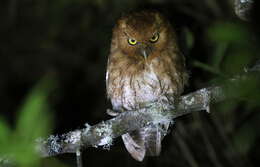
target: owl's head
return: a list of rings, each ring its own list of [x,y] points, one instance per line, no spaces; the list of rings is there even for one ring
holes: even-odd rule
[[[137,12],[126,15],[120,18],[117,23],[114,29],[113,34],[113,41],[111,49],[120,49],[124,53],[129,56],[135,57],[135,58],[144,60],[150,58],[157,56],[160,52],[176,45],[175,38],[175,34],[169,23],[159,12],[153,11],[140,11],[142,12]]]

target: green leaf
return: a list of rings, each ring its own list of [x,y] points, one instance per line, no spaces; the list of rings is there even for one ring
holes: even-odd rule
[[[226,42],[243,43],[248,42],[249,36],[249,34],[247,30],[242,26],[237,24],[231,23],[218,23],[208,29],[208,35],[211,40],[218,42]]]
[[[45,79],[34,87],[30,92],[26,98],[19,112],[16,127],[16,134],[17,134],[24,139],[34,139],[38,137],[46,135],[49,128],[51,116],[50,118],[50,109],[47,101],[47,97],[51,89],[51,81]]]
[[[37,84],[28,94],[24,102],[19,111],[16,124],[16,128],[13,134],[9,143],[9,149],[12,154],[17,162],[20,166],[35,166],[39,162],[39,158],[35,151],[35,140],[40,137],[43,137],[50,133],[51,125],[51,115],[50,108],[48,103],[47,98],[51,90],[54,87],[53,82],[50,78],[45,78]]]
[[[7,144],[10,139],[11,131],[8,125],[4,119],[0,117],[0,145],[1,149],[0,150],[0,154],[5,152],[6,147],[8,147],[8,145]]]
[[[16,146],[11,149],[10,151],[16,162],[19,166],[34,167],[39,165],[37,165],[39,162],[40,158],[35,151],[35,145],[33,143],[25,144],[27,145],[20,143],[12,143]]]

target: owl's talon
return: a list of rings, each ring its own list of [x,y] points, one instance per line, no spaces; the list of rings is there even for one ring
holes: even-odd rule
[[[114,117],[119,115],[120,113],[120,112],[109,109],[107,109],[106,112],[107,114]]]
[[[171,110],[175,109],[174,105],[175,107],[173,100],[172,101],[167,98],[169,97],[162,97],[164,98],[160,98],[157,102],[162,108],[164,110]]]

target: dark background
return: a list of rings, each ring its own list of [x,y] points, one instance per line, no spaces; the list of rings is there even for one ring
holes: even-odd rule
[[[47,75],[52,75],[57,83],[57,87],[51,94],[49,100],[52,107],[54,117],[53,134],[61,134],[77,128],[82,128],[86,122],[92,125],[109,118],[105,112],[107,108],[111,108],[110,102],[106,99],[105,82],[106,63],[109,52],[112,28],[117,19],[123,14],[132,11],[152,8],[161,11],[173,24],[178,35],[181,48],[186,58],[187,67],[190,72],[190,83],[184,93],[188,93],[213,84],[220,83],[224,80],[243,71],[244,67],[252,66],[259,57],[259,31],[257,14],[260,5],[255,4],[250,21],[243,21],[234,14],[233,2],[225,0],[145,0],[141,1],[137,0],[126,1],[120,0],[24,0],[1,0],[0,7],[0,111],[11,126],[15,124],[18,109],[30,89],[42,78]],[[258,166],[260,153],[259,130],[259,88],[253,87],[247,91],[251,98],[231,100],[211,106],[211,114],[199,112],[178,118],[169,135],[164,139],[162,152],[159,157],[148,157],[141,163],[134,161],[127,152],[120,138],[115,140],[109,151],[101,148],[88,148],[83,154],[85,166],[190,166],[194,167],[201,166]],[[75,166],[75,161],[73,153],[52,158],[45,158],[42,163],[45,167],[53,159],[57,159],[67,166]]]

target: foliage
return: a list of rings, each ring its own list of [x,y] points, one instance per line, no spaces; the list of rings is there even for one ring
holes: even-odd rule
[[[52,125],[52,118],[48,101],[47,99],[53,86],[53,81],[48,78],[45,78],[37,84],[28,94],[23,103],[20,107],[17,118],[15,127],[11,128],[1,115],[0,126],[0,157],[10,158],[10,161],[12,161],[19,166],[24,167],[37,166],[39,162],[39,157],[36,152],[35,143],[36,139],[40,137],[44,137],[50,134]]]
[[[231,78],[248,70],[254,65],[258,57],[259,49],[256,44],[252,37],[254,36],[248,27],[242,24],[234,23],[218,22],[209,28],[208,33],[208,37],[215,44],[215,49],[209,60],[209,64],[205,64],[197,61],[195,61],[194,65],[216,76],[210,83],[224,84],[226,80]],[[251,76],[248,80],[242,81],[236,86],[226,86],[226,90],[231,97],[235,98],[234,100],[229,100],[219,105],[214,106],[216,114],[223,122],[224,129],[222,129],[224,132],[231,136],[232,141],[228,147],[229,149],[235,149],[236,153],[239,157],[247,157],[254,149],[255,142],[260,136],[257,126],[260,117],[260,113],[257,112],[260,106],[259,100],[260,98],[260,76]],[[250,162],[242,162],[246,164]]]

